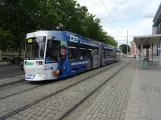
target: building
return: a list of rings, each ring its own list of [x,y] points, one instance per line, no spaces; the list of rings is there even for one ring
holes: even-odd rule
[[[153,19],[152,31],[152,35],[159,34],[161,34],[161,2],[160,4],[155,15]],[[130,45],[131,45],[131,55],[138,55],[139,54],[139,50],[137,48],[134,41],[132,41]],[[153,56],[158,56],[159,55],[159,51],[158,48],[160,48],[160,44],[156,44],[158,45],[153,46]],[[151,58],[152,54],[152,48],[151,48],[147,50],[149,51],[149,55]],[[146,54],[146,50],[144,48],[143,52],[143,56],[147,55]]]
[[[153,19],[152,33],[153,34],[161,34],[161,2],[156,13]]]
[[[152,33],[153,35],[156,34],[161,34],[161,2],[160,4],[155,15],[153,19]],[[158,49],[160,46],[160,44],[156,44],[158,45],[153,46],[153,50],[154,48],[153,53],[156,57],[157,56],[159,55],[159,50]]]
[[[130,51],[132,56],[136,55],[137,57],[139,55],[139,51],[136,46],[134,41],[132,41],[130,42],[131,50]]]
[[[8,56],[12,56],[17,57],[19,56],[19,53],[18,52],[14,52],[2,51],[0,49],[0,61],[5,60],[7,60]],[[24,56],[24,52],[22,50],[21,55],[22,59]]]

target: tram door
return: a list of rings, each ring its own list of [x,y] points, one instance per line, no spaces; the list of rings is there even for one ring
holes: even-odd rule
[[[89,63],[89,69],[93,69],[93,60],[92,49],[88,49],[87,51]]]
[[[100,49],[96,48],[93,50],[93,68],[97,68],[99,65],[99,50]]]

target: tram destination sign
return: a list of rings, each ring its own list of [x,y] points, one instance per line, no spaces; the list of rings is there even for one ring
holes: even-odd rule
[[[27,62],[26,65],[29,66],[33,66],[34,64],[34,62]]]

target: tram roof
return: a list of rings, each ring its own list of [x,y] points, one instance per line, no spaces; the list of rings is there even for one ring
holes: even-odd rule
[[[42,35],[46,36],[49,32],[50,33],[52,34],[52,33],[65,35],[69,36],[72,35],[78,37],[80,41],[85,41],[89,43],[93,43],[93,46],[100,46],[98,45],[99,43],[99,42],[95,40],[82,36],[75,33],[74,33],[67,31],[60,31],[52,30],[54,31],[46,30],[40,30],[30,33],[27,34],[26,38],[29,38],[31,36],[29,35],[35,33],[35,34],[43,36]],[[107,49],[114,49],[114,47],[104,43],[101,44],[103,44],[107,47],[109,48]]]

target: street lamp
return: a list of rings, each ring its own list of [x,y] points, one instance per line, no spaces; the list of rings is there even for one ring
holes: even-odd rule
[[[128,53],[128,29],[127,31],[127,55]]]

